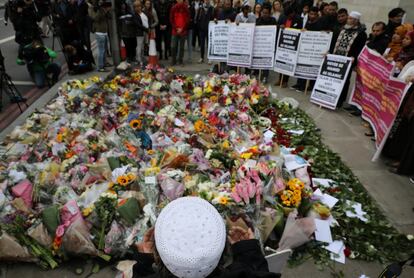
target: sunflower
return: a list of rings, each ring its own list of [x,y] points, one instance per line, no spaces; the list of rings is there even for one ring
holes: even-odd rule
[[[194,124],[194,128],[197,133],[198,133],[202,132],[205,128],[205,125],[203,121],[199,120],[197,120]]]
[[[142,127],[142,121],[138,119],[135,119],[131,120],[129,124],[131,128],[137,130],[137,129],[141,129]]]
[[[131,182],[135,180],[136,178],[136,176],[132,173],[128,173],[127,176],[128,180]]]
[[[128,177],[123,175],[121,177],[120,175],[117,179],[117,183],[122,186],[124,186],[128,184]]]

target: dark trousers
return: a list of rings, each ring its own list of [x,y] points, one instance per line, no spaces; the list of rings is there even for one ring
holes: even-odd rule
[[[78,32],[80,36],[80,40],[82,44],[86,46],[87,50],[91,50],[90,32],[88,26],[78,26]]]
[[[184,50],[184,46],[186,38],[186,36],[172,36],[172,62],[175,63],[177,62],[177,57],[178,47],[179,49],[178,58],[178,62],[181,63],[183,62]]]
[[[195,48],[197,40],[198,40],[198,45],[201,46],[201,41],[200,32],[201,32],[198,25],[196,23],[193,28],[192,40],[192,44],[193,48]]]
[[[338,101],[337,108],[343,107],[342,106],[346,99],[348,94],[350,83],[350,81],[352,74],[353,67],[351,67],[351,68],[344,84],[344,86],[342,90]]]
[[[162,42],[164,42],[164,53],[166,60],[170,54],[171,56],[171,29],[170,31],[168,27],[166,30],[161,30],[158,28],[157,27],[156,34],[156,47],[159,54],[162,58],[163,53]]]
[[[200,50],[201,58],[204,59],[205,51],[205,47],[207,43],[208,45],[208,31],[199,30],[199,40]]]
[[[130,62],[135,60],[136,58],[137,39],[136,37],[131,37],[133,38],[122,38],[122,39],[124,42],[126,51],[127,61]]]

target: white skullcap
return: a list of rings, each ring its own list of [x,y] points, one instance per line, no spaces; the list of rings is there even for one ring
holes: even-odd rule
[[[250,4],[248,0],[245,0],[242,5],[242,7],[250,6]]]
[[[226,233],[225,224],[223,219],[215,208],[208,202],[198,197],[184,197],[175,200],[168,204],[161,212],[157,219],[155,226],[155,241],[157,250],[164,264],[171,273],[178,277],[189,278],[207,277],[217,266],[225,246],[226,238]]]
[[[360,20],[361,16],[361,13],[360,13],[356,11],[352,11],[349,13],[349,17],[350,17]]]

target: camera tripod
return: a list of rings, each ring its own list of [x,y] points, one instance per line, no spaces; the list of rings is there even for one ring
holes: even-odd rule
[[[0,69],[0,112],[2,109],[2,100],[3,92],[8,95],[9,98],[11,103],[16,103],[18,106],[21,113],[23,112],[22,108],[20,104],[20,103],[24,103],[25,106],[28,107],[28,105],[26,102],[26,98],[23,97],[18,90],[12,81],[10,76],[8,75],[4,69]]]

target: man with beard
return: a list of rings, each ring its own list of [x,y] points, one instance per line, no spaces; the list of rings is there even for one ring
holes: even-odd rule
[[[361,13],[352,10],[348,17],[347,23],[344,28],[339,34],[334,47],[333,54],[343,56],[352,57],[353,61],[351,69],[355,67],[357,63],[357,58],[365,45],[367,38],[364,27],[360,24]],[[339,99],[337,107],[342,107],[343,103],[346,99],[350,83],[351,71],[348,75]]]
[[[375,22],[372,27],[372,31],[368,39],[367,47],[376,51],[380,54],[382,55],[385,51],[388,45],[390,39],[386,33],[385,34],[385,30],[386,26],[384,22]]]
[[[391,10],[388,14],[388,19],[389,19],[388,23],[386,27],[386,34],[391,38],[394,33],[395,29],[402,24],[402,19],[405,13],[405,11],[401,8],[398,7]]]

